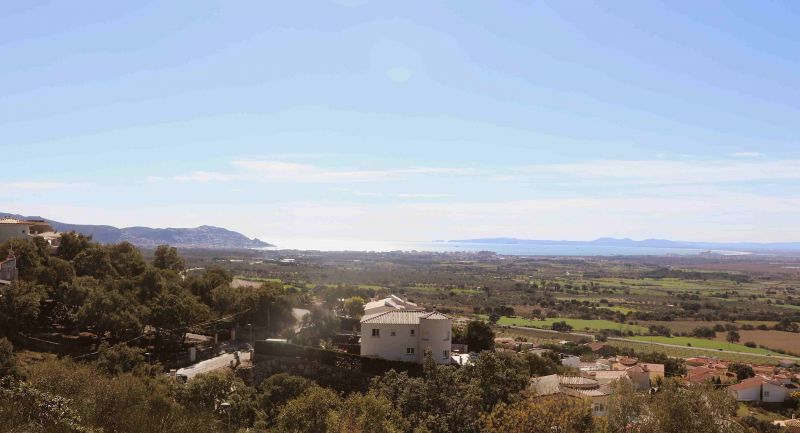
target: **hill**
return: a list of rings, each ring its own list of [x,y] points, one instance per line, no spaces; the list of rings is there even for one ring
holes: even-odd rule
[[[205,225],[194,228],[165,228],[133,227],[119,228],[108,225],[85,225],[65,223],[36,216],[27,216],[5,213],[0,213],[0,217],[6,217],[22,219],[38,219],[48,221],[58,232],[66,232],[73,231],[92,236],[94,240],[103,243],[115,243],[126,241],[138,246],[149,247],[165,244],[183,248],[261,248],[274,246],[258,239],[251,239],[240,233],[219,227]]]
[[[763,251],[776,252],[796,252],[800,250],[800,242],[761,243],[743,242],[725,243],[676,241],[660,239],[647,239],[639,241],[626,238],[622,239],[605,237],[589,241],[541,240],[532,240],[512,238],[489,238],[454,240],[448,242],[484,244],[527,245],[560,245],[593,246],[645,247],[656,248],[676,248],[737,251],[759,252]]]

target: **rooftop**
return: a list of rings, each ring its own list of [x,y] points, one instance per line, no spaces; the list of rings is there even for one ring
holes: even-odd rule
[[[361,323],[380,324],[419,324],[421,319],[430,320],[451,320],[451,318],[441,313],[435,311],[431,312],[423,310],[393,310],[375,314],[367,315],[361,319]]]
[[[390,295],[389,297],[369,302],[364,306],[364,309],[367,310],[386,306],[398,309],[417,309],[417,304],[407,301],[395,295]]]

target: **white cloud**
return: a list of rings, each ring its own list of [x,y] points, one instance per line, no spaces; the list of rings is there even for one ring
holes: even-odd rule
[[[800,160],[750,161],[720,160],[711,161],[695,160],[684,161],[666,160],[598,160],[576,163],[531,165],[507,171],[506,175],[514,174],[519,178],[544,181],[569,182],[587,181],[592,182],[617,182],[651,184],[678,184],[711,183],[769,180],[800,180]]]
[[[401,193],[396,195],[397,197],[404,198],[441,198],[452,197],[452,194],[434,193]]]
[[[473,173],[472,169],[445,167],[420,167],[381,169],[339,169],[322,167],[317,165],[271,160],[242,160],[234,160],[231,164],[239,170],[231,173],[198,171],[185,175],[174,176],[174,179],[181,181],[196,181],[201,182],[238,180],[255,181],[272,181],[318,183],[337,182],[370,182],[392,180],[417,175],[463,175]]]
[[[0,195],[19,195],[25,193],[39,192],[72,188],[84,187],[88,185],[84,183],[52,182],[48,181],[14,181],[10,182],[0,182]]]
[[[187,175],[179,175],[174,177],[175,180],[182,182],[225,182],[229,181],[233,179],[233,177],[227,174],[218,172],[200,171],[195,171]]]
[[[758,152],[744,151],[742,152],[735,152],[729,155],[736,158],[753,158],[762,156],[762,154]]]

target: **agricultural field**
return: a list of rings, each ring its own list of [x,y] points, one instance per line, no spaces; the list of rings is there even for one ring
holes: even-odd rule
[[[681,337],[677,336],[673,337],[653,336],[635,336],[630,338],[634,340],[655,343],[667,344],[699,348],[721,350],[734,351],[744,353],[750,353],[776,356],[780,356],[779,353],[760,348],[752,348],[742,344],[730,343],[726,341],[715,340],[691,337]]]
[[[647,328],[640,326],[617,323],[609,320],[587,319],[576,319],[565,317],[553,317],[542,320],[535,320],[516,317],[511,317],[503,316],[498,320],[497,324],[501,326],[517,326],[544,329],[551,329],[554,323],[563,321],[572,327],[575,332],[586,331],[593,331],[597,332],[605,330],[617,330],[623,332],[631,331],[635,333],[640,333],[647,332]],[[488,319],[484,314],[483,318]]]
[[[631,349],[638,353],[645,353],[660,352],[672,357],[685,358],[703,356],[709,356],[726,361],[748,363],[758,365],[777,365],[783,357],[779,356],[756,356],[756,354],[726,352],[720,351],[712,351],[689,347],[678,347],[664,346],[653,344],[643,341],[637,341],[609,339],[607,343],[612,346]]]
[[[771,349],[778,349],[791,354],[796,354],[800,357],[800,334],[795,333],[771,330],[767,331],[759,330],[739,330],[740,338],[740,342],[753,342],[760,346]],[[725,341],[726,333],[717,333],[717,340]]]
[[[750,325],[756,327],[762,325],[769,327],[773,327],[777,322],[771,321],[749,321],[745,320],[733,322],[725,321],[710,321],[712,322],[693,320],[677,320],[675,321],[643,321],[638,323],[641,325],[647,327],[652,325],[668,327],[674,334],[683,333],[691,333],[694,329],[702,327],[713,327],[716,325],[731,325],[741,327],[744,325]],[[743,342],[749,340],[742,339]]]

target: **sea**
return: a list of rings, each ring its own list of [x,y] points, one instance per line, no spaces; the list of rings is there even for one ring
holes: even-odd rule
[[[429,241],[382,241],[315,239],[284,239],[271,241],[276,246],[270,250],[350,251],[378,252],[401,251],[460,252],[468,252],[489,251],[504,255],[529,256],[688,256],[712,253],[729,256],[752,254],[748,252],[717,250],[681,248],[639,247],[591,245],[557,244],[542,245],[532,244],[476,243],[465,242]]]

